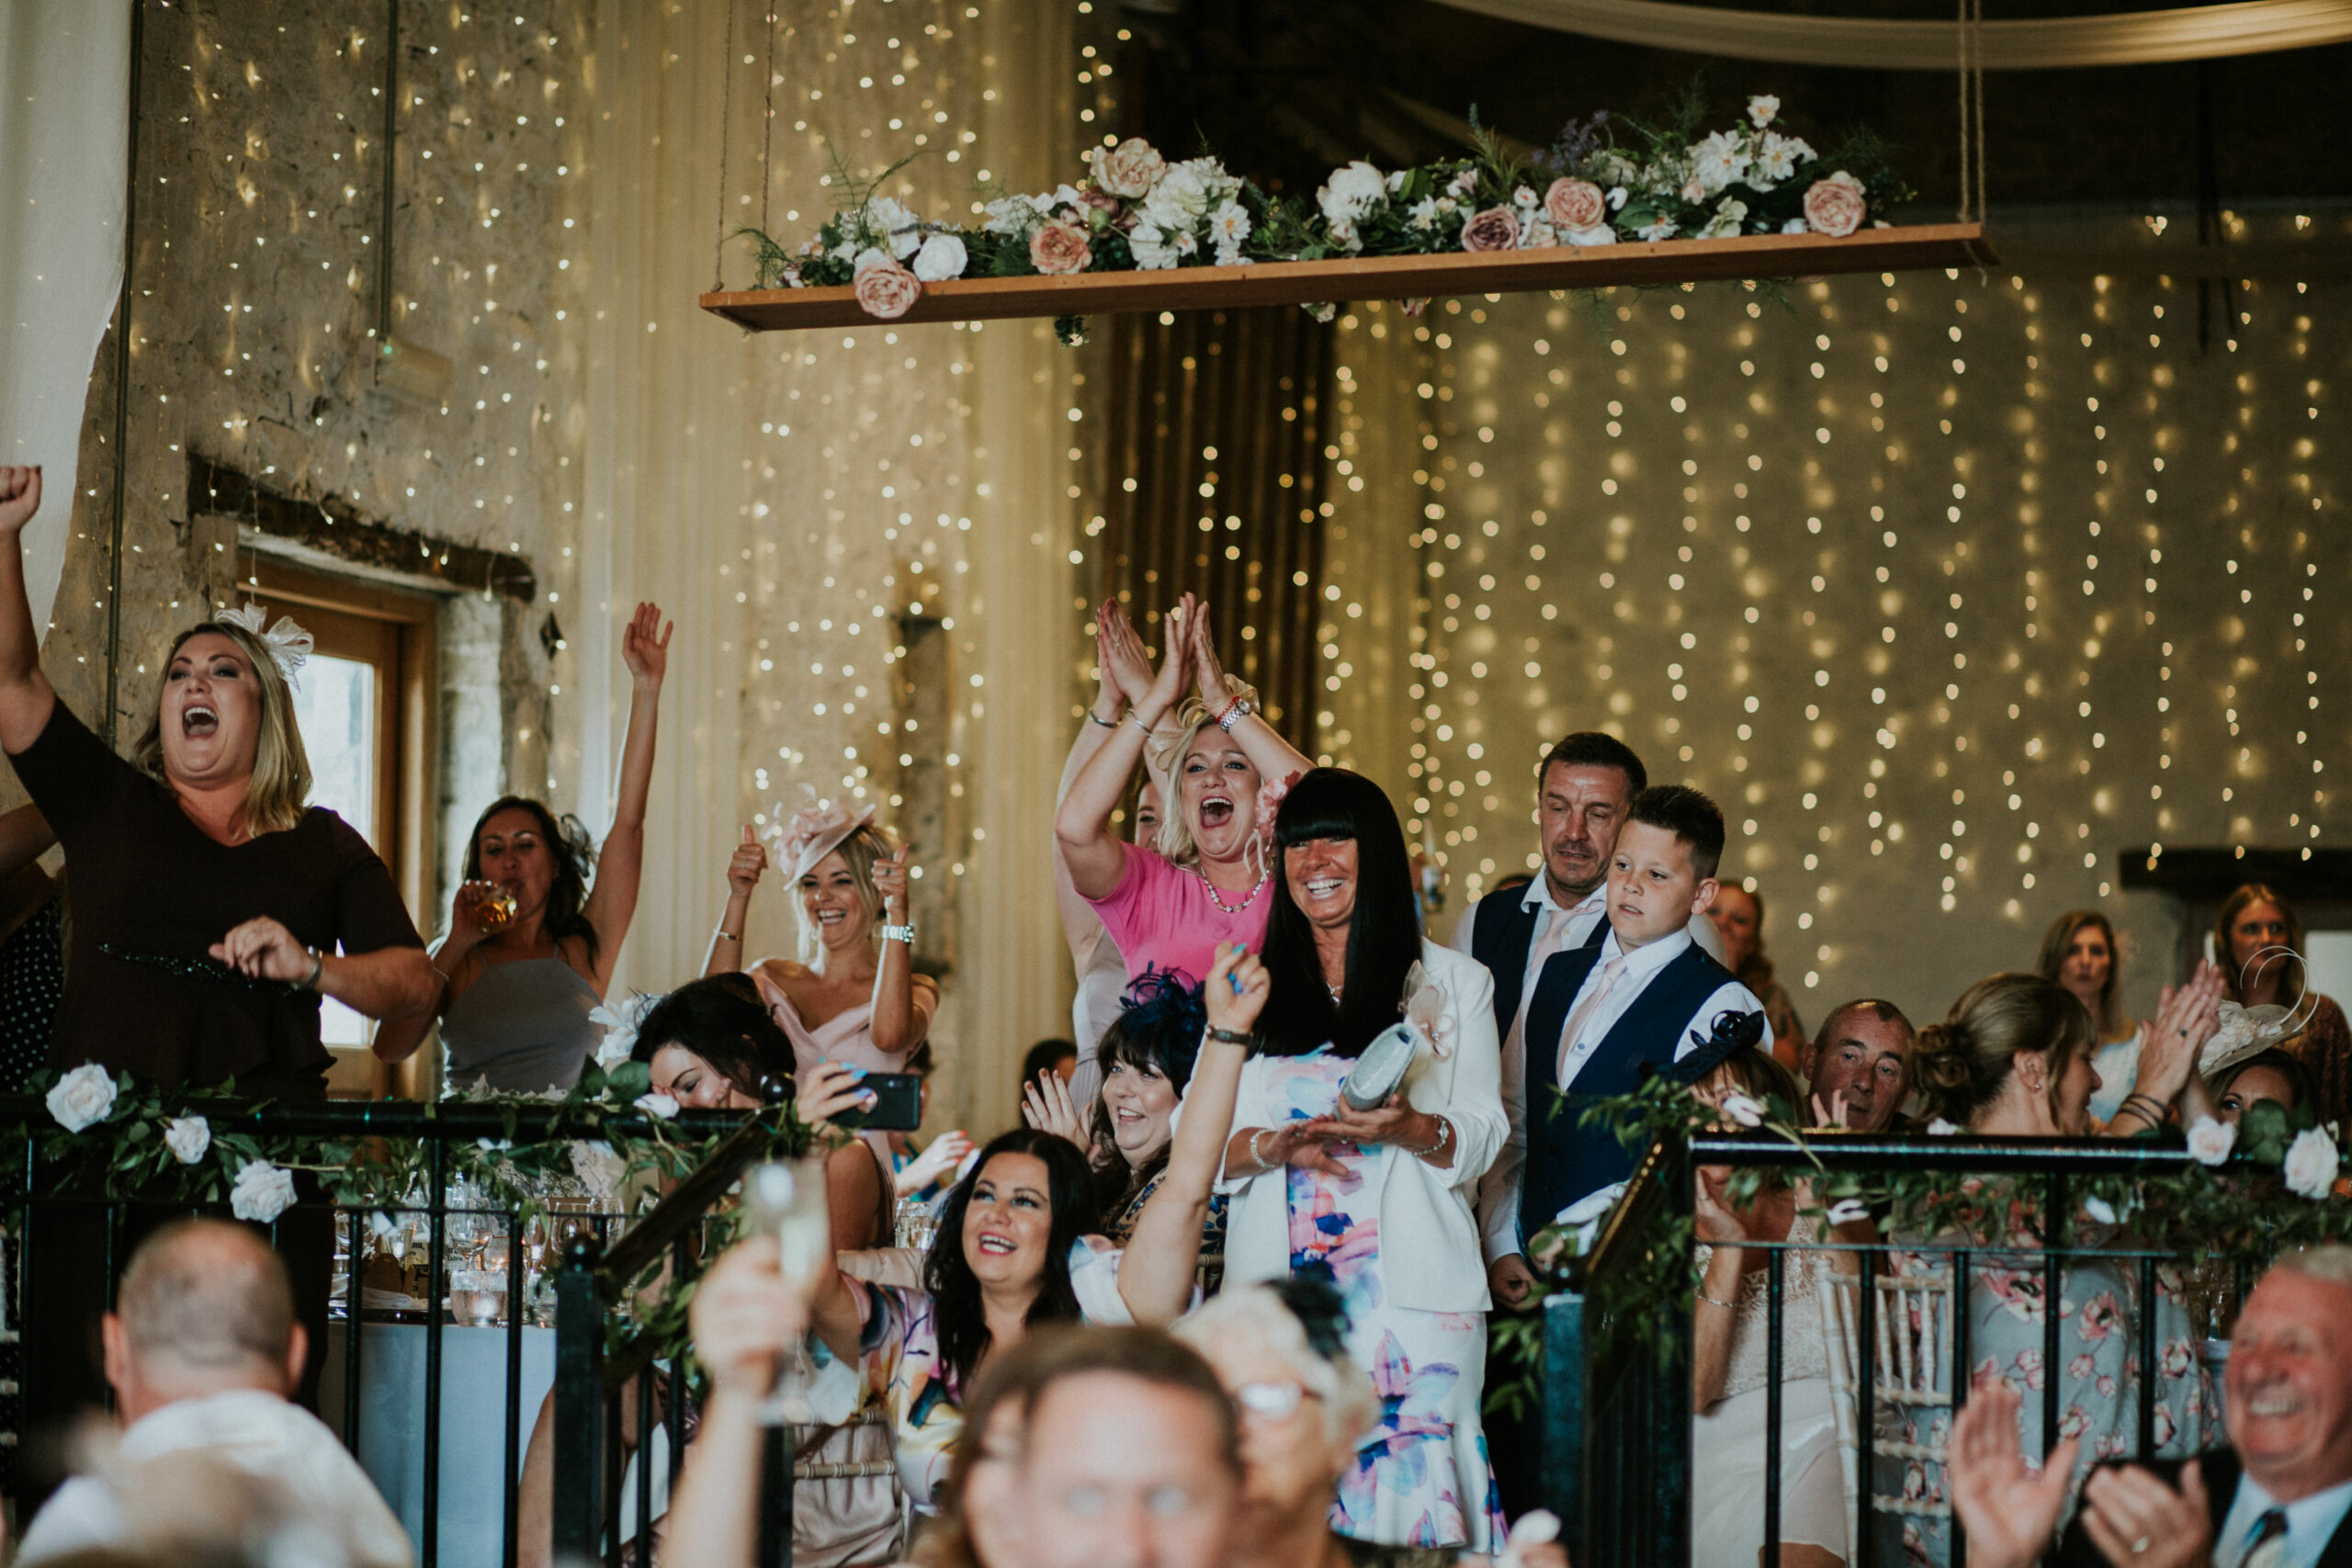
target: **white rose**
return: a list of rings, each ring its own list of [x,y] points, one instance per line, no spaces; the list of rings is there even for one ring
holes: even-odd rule
[[[915,213],[902,203],[889,197],[877,195],[869,199],[864,215],[873,235],[883,239],[888,250],[896,256],[902,259],[914,254],[921,244],[920,220]]]
[[[2199,1163],[2211,1167],[2218,1167],[2226,1161],[2233,1147],[2237,1131],[2234,1124],[2222,1122],[2208,1116],[2200,1116],[2190,1126],[2187,1138],[2188,1151]]]
[[[986,220],[982,226],[987,232],[1023,237],[1042,220],[1042,216],[1029,198],[1022,196],[1013,196],[988,202],[983,209]]]
[[[915,257],[911,267],[917,278],[927,283],[959,278],[967,265],[967,252],[963,241],[957,235],[942,233],[927,237]]]
[[[2312,1127],[2299,1134],[2289,1148],[2281,1169],[2288,1189],[2300,1195],[2317,1201],[2330,1195],[2340,1164],[2335,1145],[2325,1131]]]
[[[194,1165],[201,1161],[212,1140],[208,1120],[201,1116],[174,1118],[166,1122],[163,1141],[181,1164]]]
[[[1561,237],[1570,245],[1589,247],[1612,244],[1616,243],[1617,237],[1612,228],[1604,223],[1564,231]]]
[[[680,1105],[676,1099],[666,1093],[654,1090],[639,1097],[633,1102],[636,1108],[659,1120],[673,1120],[679,1114]]]
[[[1153,188],[1146,203],[1147,210],[1178,214],[1189,219],[1199,219],[1211,206],[1209,186],[1200,171],[1190,162],[1172,165]]]
[[[2117,1222],[2117,1213],[2113,1206],[2103,1200],[2094,1196],[2084,1200],[2084,1212],[2093,1221],[2103,1225],[2113,1226]]]
[[[1765,1117],[1765,1108],[1755,1100],[1744,1094],[1734,1093],[1725,1097],[1719,1107],[1723,1113],[1742,1127],[1754,1128],[1761,1125]]]
[[[1335,223],[1352,223],[1387,196],[1385,177],[1369,162],[1356,161],[1334,171],[1317,193],[1317,203],[1328,220]]]
[[[1692,161],[1692,178],[1704,194],[1698,200],[1715,194],[1747,176],[1752,156],[1742,137],[1736,132],[1721,131],[1713,133],[1689,149]]]
[[[294,1201],[296,1195],[292,1173],[266,1161],[248,1161],[241,1168],[231,1192],[231,1209],[236,1219],[266,1224],[275,1222]]]
[[[1780,231],[1784,234],[1802,234],[1809,231],[1809,226],[1803,218],[1793,218],[1784,221]]]
[[[1167,168],[1165,159],[1144,140],[1134,137],[1114,147],[1096,149],[1088,155],[1098,185],[1109,195],[1132,199],[1145,197]]]
[[[888,253],[876,247],[868,247],[857,253],[853,261],[853,276],[862,276],[874,266],[893,264],[894,258]]]
[[[1941,1117],[1938,1117],[1931,1120],[1926,1130],[1930,1135],[1946,1136],[1956,1134],[1962,1130],[1956,1124]]]
[[[64,1075],[47,1095],[46,1103],[52,1115],[69,1133],[76,1133],[108,1117],[117,1100],[117,1085],[105,1068],[95,1063],[85,1063]]]

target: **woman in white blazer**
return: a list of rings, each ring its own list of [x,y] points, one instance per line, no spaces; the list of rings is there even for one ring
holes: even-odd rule
[[[1226,1278],[1234,1285],[1305,1274],[1329,1278],[1349,1309],[1349,1350],[1371,1375],[1385,1409],[1341,1482],[1332,1528],[1369,1542],[1490,1551],[1504,1533],[1479,1416],[1488,1298],[1472,1205],[1478,1183],[1506,1137],[1489,975],[1483,965],[1422,939],[1404,841],[1393,807],[1372,782],[1346,770],[1315,769],[1293,783],[1273,821],[1274,889],[1262,960],[1272,980],[1243,1072],[1219,1189],[1231,1195]],[[1340,1090],[1369,1043],[1402,1021],[1413,1037],[1413,1055],[1399,1089],[1368,1111],[1351,1110]]]

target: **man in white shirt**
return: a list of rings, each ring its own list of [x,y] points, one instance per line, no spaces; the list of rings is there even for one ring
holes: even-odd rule
[[[2023,1568],[2042,1561],[2057,1568],[2093,1568],[2102,1562],[2136,1568],[2346,1568],[2352,1562],[2352,1247],[2325,1246],[2284,1255],[2249,1295],[2236,1322],[2224,1379],[2231,1446],[2188,1461],[2114,1462],[2093,1469],[2083,1489],[2081,1508],[2054,1550],[2051,1544],[2067,1499],[2079,1442],[2067,1438],[2039,1470],[2028,1470],[2020,1449],[2018,1393],[2004,1383],[1972,1394],[1951,1434],[1951,1494],[1956,1517],[1967,1530],[1971,1568]]]
[[[328,1427],[288,1399],[300,1380],[308,1348],[283,1263],[254,1231],[224,1221],[179,1221],[156,1231],[135,1252],[121,1281],[118,1310],[102,1320],[105,1369],[123,1425],[115,1451],[92,1472],[70,1480],[49,1500],[27,1532],[19,1562],[31,1563],[102,1547],[169,1552],[180,1546],[214,1547],[263,1554],[273,1541],[297,1541],[303,1560],[365,1568],[410,1568],[413,1552],[398,1520]]]

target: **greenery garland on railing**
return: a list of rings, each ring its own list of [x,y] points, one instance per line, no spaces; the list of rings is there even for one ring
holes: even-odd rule
[[[296,1173],[311,1174],[323,1199],[356,1214],[413,1212],[426,1207],[433,1173],[432,1140],[374,1129],[356,1137],[263,1132],[251,1125],[259,1102],[231,1081],[211,1088],[163,1089],[88,1065],[36,1077],[31,1089],[46,1098],[50,1123],[28,1119],[0,1126],[0,1168],[19,1183],[35,1154],[44,1194],[211,1206],[225,1204],[237,1219],[269,1224],[298,1201]],[[621,1211],[632,1218],[658,1201],[662,1186],[694,1171],[729,1132],[681,1127],[677,1101],[653,1090],[646,1065],[628,1061],[593,1067],[562,1097],[479,1093],[414,1108],[428,1117],[453,1108],[496,1113],[500,1135],[444,1138],[441,1178],[446,1184],[469,1183],[521,1226],[548,1216],[557,1190],[571,1184],[635,1196]],[[607,1353],[673,1356],[684,1348],[692,1275],[661,1284],[659,1262],[628,1286],[628,1309],[607,1319]],[[797,1156],[812,1138],[788,1103],[757,1113],[773,1133],[775,1157]],[[710,1257],[732,1239],[734,1225],[731,1209],[713,1212]],[[528,1112],[543,1113],[547,1131],[526,1139],[517,1135]]]
[[[2352,1244],[2352,1180],[2342,1172],[2337,1125],[2321,1123],[2312,1107],[2255,1101],[2233,1126],[2201,1117],[2188,1129],[2151,1130],[2128,1142],[2187,1157],[2125,1174],[2079,1173],[2066,1176],[2066,1242],[2076,1248],[2103,1247],[2251,1277],[2284,1250],[2326,1244]],[[2031,1175],[1971,1178],[1948,1169],[1859,1170],[1834,1166],[1835,1152],[1783,1102],[1734,1095],[1714,1107],[1670,1077],[1659,1077],[1622,1098],[1567,1097],[1567,1110],[1588,1126],[1610,1126],[1631,1151],[1709,1132],[1751,1130],[1778,1136],[1803,1153],[1811,1168],[1792,1172],[1808,1187],[1806,1213],[1832,1223],[1874,1215],[1883,1235],[1922,1238],[1965,1235],[1973,1246],[2030,1249],[2045,1242],[2049,1179]],[[1667,1343],[1660,1331],[1688,1311],[1701,1275],[1689,1205],[1658,1205],[1636,1245],[1614,1249],[1600,1269],[1584,1267],[1607,1224],[1613,1193],[1574,1210],[1530,1237],[1527,1260],[1542,1280],[1535,1301],[1577,1282],[1611,1329],[1657,1348]],[[1491,1318],[1493,1347],[1524,1371],[1489,1391],[1488,1406],[1525,1409],[1535,1395],[1542,1319],[1539,1311]],[[1771,1173],[1765,1166],[1735,1166],[1724,1191],[1729,1207],[1747,1208]],[[1959,1136],[1963,1129],[1935,1121],[1918,1136]]]

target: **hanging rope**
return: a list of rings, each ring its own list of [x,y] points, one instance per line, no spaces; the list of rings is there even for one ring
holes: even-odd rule
[[[1984,45],[1982,0],[1960,0],[1957,24],[1960,160],[1958,221],[1984,222],[1986,181],[1984,116]]]
[[[712,292],[723,289],[723,262],[727,223],[726,201],[727,188],[727,152],[731,113],[731,80],[734,68],[733,43],[736,6],[735,0],[728,0],[726,27],[725,73],[722,78],[722,107],[718,167],[718,183]]]
[[[761,230],[763,233],[773,234],[769,218],[769,199],[773,180],[773,164],[772,155],[775,112],[773,107],[773,89],[777,78],[775,64],[775,35],[779,18],[775,9],[769,9],[766,18],[766,83],[763,98],[763,139],[761,158]]]

